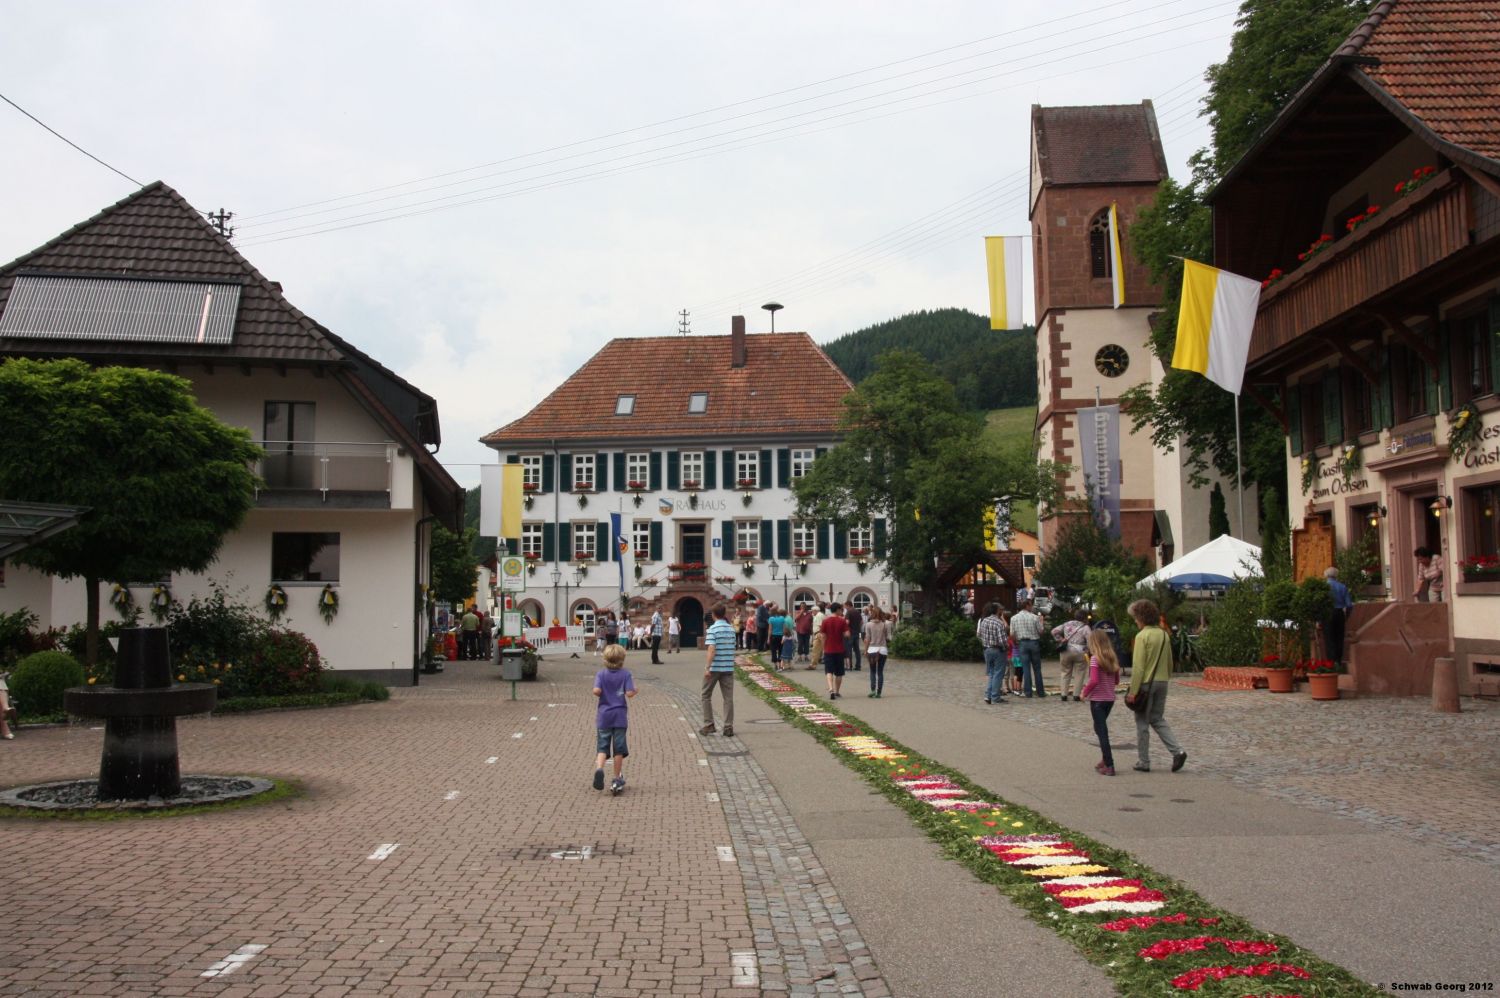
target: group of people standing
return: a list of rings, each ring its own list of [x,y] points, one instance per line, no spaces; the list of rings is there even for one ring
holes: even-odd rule
[[[1107,722],[1115,701],[1121,670],[1117,630],[1109,620],[1090,625],[1086,611],[1078,610],[1071,619],[1052,629],[1052,636],[1060,645],[1060,702],[1087,702],[1102,756],[1095,770],[1106,776],[1116,775]],[[1164,717],[1172,664],[1170,636],[1162,624],[1159,608],[1150,600],[1138,600],[1127,609],[1138,629],[1132,649],[1132,669],[1125,702],[1135,714],[1138,758],[1134,770],[1150,772],[1150,732],[1154,730],[1172,756],[1171,771],[1180,771],[1188,758]],[[989,604],[975,631],[984,650],[986,673],[985,704],[1006,704],[1006,677],[1014,669],[1012,694],[1026,698],[1046,698],[1040,670],[1042,621],[1028,600],[1008,619],[997,602]],[[1087,663],[1087,678],[1079,674]]]

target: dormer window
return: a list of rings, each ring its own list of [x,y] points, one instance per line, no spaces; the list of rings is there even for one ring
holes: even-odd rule
[[[689,413],[702,413],[706,412],[708,397],[708,393],[704,392],[690,394],[689,407]]]
[[[615,415],[628,416],[633,414],[636,398],[633,394],[618,396],[615,412]]]

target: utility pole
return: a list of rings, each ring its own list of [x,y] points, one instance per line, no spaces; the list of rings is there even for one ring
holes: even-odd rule
[[[688,335],[690,332],[690,314],[688,310],[684,309],[679,312],[678,332],[682,335]]]
[[[221,207],[216,213],[206,213],[207,220],[225,239],[233,238],[234,228],[229,224],[234,216],[233,212],[228,212]]]

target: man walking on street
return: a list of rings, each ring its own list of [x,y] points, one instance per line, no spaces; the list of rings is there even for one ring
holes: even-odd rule
[[[983,648],[987,679],[985,704],[1005,704],[1004,683],[1009,666],[1007,654],[1008,644],[1006,626],[1000,615],[1000,604],[992,602],[985,607],[985,615],[977,625],[977,635]]]
[[[1043,624],[1041,618],[1032,611],[1032,603],[1028,599],[1011,618],[1010,631],[1017,641],[1018,655],[1023,665],[1023,695],[1027,698],[1037,697],[1041,698],[1047,695],[1042,683],[1040,642]]]
[[[726,608],[721,603],[713,608],[714,622],[706,632],[707,665],[702,690],[702,709],[704,724],[699,733],[704,736],[715,732],[712,695],[715,685],[720,689],[724,713],[724,736],[733,736],[734,705],[733,700],[736,642],[733,627],[726,621]]]
[[[650,622],[650,638],[651,660],[652,664],[663,664],[658,656],[663,636],[663,619],[659,609],[653,612]]]
[[[845,618],[849,626],[848,656],[853,671],[861,671],[861,656],[860,641],[863,625],[863,616],[860,610],[851,604],[846,610]]]

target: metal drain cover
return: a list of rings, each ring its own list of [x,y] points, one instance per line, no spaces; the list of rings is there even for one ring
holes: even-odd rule
[[[1141,812],[1143,809],[1139,807],[1131,806],[1121,806],[1118,810],[1125,812]]]

